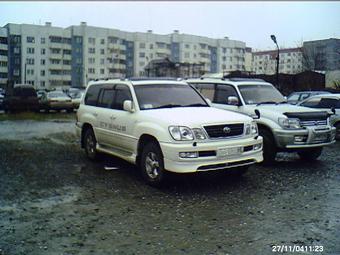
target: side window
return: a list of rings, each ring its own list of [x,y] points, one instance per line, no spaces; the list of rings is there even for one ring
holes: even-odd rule
[[[116,85],[115,90],[116,91],[115,98],[114,102],[112,106],[112,109],[123,110],[123,102],[126,100],[132,100],[132,98],[129,87],[125,85]]]
[[[334,98],[322,98],[319,103],[319,108],[329,108],[336,107],[337,105],[338,100]]]
[[[215,84],[193,84],[198,91],[202,94],[204,98],[208,98],[209,100],[213,101],[215,92]]]
[[[236,91],[232,86],[228,85],[217,85],[217,87],[215,95],[214,103],[226,104],[227,102],[227,98],[230,96],[235,96],[235,97],[239,98]]]
[[[299,98],[299,94],[292,94],[291,96],[287,98],[289,102],[290,101],[297,101]]]
[[[85,98],[85,104],[87,105],[96,106],[97,104],[98,97],[100,90],[101,86],[99,85],[93,85],[88,88]]]
[[[303,103],[300,105],[302,106],[314,108],[318,108],[319,103],[321,98],[312,98],[308,100],[307,100]]]
[[[100,93],[98,104],[99,107],[108,108],[112,108],[113,103],[115,95],[115,91],[112,87],[110,88],[103,88]]]

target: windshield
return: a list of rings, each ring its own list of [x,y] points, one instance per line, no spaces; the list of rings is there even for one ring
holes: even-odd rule
[[[283,96],[274,86],[270,85],[240,85],[238,87],[243,98],[246,104],[253,104],[274,103],[280,103],[285,102],[285,100]]]
[[[156,84],[152,85],[138,85],[134,86],[135,91],[139,104],[140,109],[143,110],[163,108],[182,107],[199,106],[208,107],[207,103],[203,99],[193,88],[187,85],[173,84]]]

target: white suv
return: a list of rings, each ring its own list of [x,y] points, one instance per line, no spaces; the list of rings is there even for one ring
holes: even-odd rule
[[[117,156],[140,166],[143,176],[147,183],[157,185],[164,181],[167,171],[182,173],[225,169],[238,167],[239,173],[243,173],[249,165],[262,161],[262,137],[258,135],[256,122],[251,118],[242,114],[222,110],[210,107],[203,97],[191,86],[184,82],[173,80],[165,80],[127,79],[125,80],[108,80],[96,81],[89,84],[81,101],[77,114],[76,130],[81,140],[81,144],[90,159],[95,159],[98,152],[102,152]]]
[[[188,79],[187,82],[195,86],[204,96],[213,102],[213,106],[218,108],[251,115],[257,110],[260,114],[260,118],[256,120],[259,128],[259,134],[263,137],[264,149],[264,163],[273,163],[277,152],[283,151],[290,152],[297,152],[302,159],[309,160],[317,159],[321,154],[323,146],[331,144],[335,142],[335,128],[329,124],[329,114],[328,112],[287,104],[285,99],[282,95],[273,85],[262,80],[254,79],[232,78],[229,79],[205,78],[199,79]]]

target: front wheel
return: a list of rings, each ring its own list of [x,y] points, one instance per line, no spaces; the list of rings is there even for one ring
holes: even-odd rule
[[[299,157],[303,160],[307,161],[311,161],[317,160],[317,158],[321,155],[323,147],[319,147],[317,148],[312,148],[303,150],[298,152]]]
[[[160,146],[155,142],[149,142],[143,149],[141,157],[140,166],[143,178],[146,182],[149,185],[158,187],[162,185],[163,184],[166,177],[166,171],[164,168],[164,162],[163,157]]]
[[[340,140],[340,122],[335,124],[336,132],[336,138],[335,136],[336,140]]]
[[[275,143],[274,138],[271,132],[265,129],[261,129],[260,128],[259,133],[263,138],[263,158],[264,156],[263,164],[268,165],[270,165],[274,163],[276,158],[277,150]]]
[[[89,129],[85,130],[84,138],[84,144],[85,152],[87,156],[90,160],[96,160],[98,157],[98,153],[96,149],[97,142],[93,131],[91,128],[87,128]]]

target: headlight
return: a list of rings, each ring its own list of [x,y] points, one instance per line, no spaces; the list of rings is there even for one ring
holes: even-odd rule
[[[182,126],[170,126],[169,129],[169,131],[174,140],[183,141],[193,140],[194,138],[193,132],[192,132],[190,128]]]
[[[193,128],[192,130],[194,134],[196,139],[199,140],[203,140],[207,138],[205,134],[202,129],[198,128]]]
[[[282,128],[287,129],[299,129],[301,128],[300,121],[299,119],[291,118],[279,118],[278,121],[279,124]]]
[[[246,129],[245,134],[248,135],[257,135],[258,133],[258,128],[256,122],[251,122],[250,124],[246,124],[246,128],[244,129]]]

